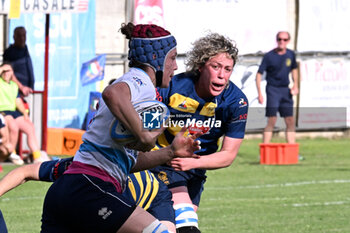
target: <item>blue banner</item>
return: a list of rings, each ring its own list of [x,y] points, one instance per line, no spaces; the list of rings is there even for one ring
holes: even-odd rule
[[[87,13],[56,13],[50,15],[49,50],[49,67],[48,90],[48,127],[58,127],[62,128],[66,127],[77,128],[81,128],[83,123],[84,118],[88,110],[89,98],[90,91],[96,91],[96,84],[94,83],[83,87],[80,80],[80,70],[82,63],[95,57],[95,0],[90,0]],[[16,26],[25,26],[27,33],[27,45],[33,62],[35,79],[35,90],[42,91],[44,87],[44,62],[45,40],[45,14],[21,14],[20,19],[10,19],[9,40],[13,44],[13,31]]]
[[[98,81],[103,80],[105,67],[106,55],[101,55],[87,62],[83,63],[80,73],[81,82],[83,86]]]

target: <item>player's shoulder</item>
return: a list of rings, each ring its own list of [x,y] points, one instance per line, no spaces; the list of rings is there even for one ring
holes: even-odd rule
[[[195,75],[191,73],[187,72],[184,72],[182,73],[177,74],[172,78],[171,82],[176,83],[193,83],[195,78]]]
[[[195,80],[195,76],[193,74],[185,72],[186,73],[181,73],[174,76],[171,81],[171,86],[172,92],[182,92],[186,93],[188,91],[192,91],[193,89],[194,84]]]
[[[236,85],[231,81],[229,81],[228,86],[224,91],[222,94],[223,99],[222,97],[224,103],[229,106],[231,107],[235,107],[239,106],[240,107],[244,107],[248,106],[248,100],[246,96],[242,90]]]
[[[137,68],[131,68],[131,69],[118,79],[117,78],[117,82],[130,81],[135,82],[139,85],[141,86],[146,84],[147,79],[149,79],[147,73],[141,69]]]

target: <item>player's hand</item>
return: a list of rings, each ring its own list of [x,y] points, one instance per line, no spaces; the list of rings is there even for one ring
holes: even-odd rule
[[[175,158],[169,162],[168,165],[175,169],[173,170],[180,171],[185,171],[196,168],[197,167],[196,165],[199,160],[197,159],[199,158]]]
[[[204,134],[201,132],[197,133],[193,135],[185,136],[185,133],[187,129],[186,127],[183,127],[180,132],[176,135],[173,141],[170,145],[175,157],[189,157],[198,158],[199,156],[193,153],[196,152],[194,151],[200,150],[200,141],[196,139],[202,135]]]
[[[263,95],[259,95],[258,98],[258,100],[259,104],[263,104],[264,100]]]

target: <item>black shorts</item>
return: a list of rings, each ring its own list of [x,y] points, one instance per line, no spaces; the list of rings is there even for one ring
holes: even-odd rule
[[[92,176],[81,174],[64,174],[56,180],[49,189],[46,195],[44,202],[42,220],[42,233],[87,233],[89,232],[94,233],[98,232],[115,233],[124,223],[136,208],[136,205],[130,200],[126,198],[120,193],[117,192],[113,184]]]
[[[159,166],[150,170],[157,176],[157,179],[161,181],[168,186],[169,189],[182,186],[186,186],[188,190],[189,195],[194,205],[199,206],[201,195],[204,189],[204,184],[206,180],[205,171],[198,169],[193,169],[189,171],[176,171],[172,168],[167,166]]]
[[[17,111],[2,111],[1,113],[6,116],[6,115],[10,115],[15,119],[21,116],[23,116],[23,114],[21,112]]]
[[[292,96],[288,87],[277,87],[269,85],[267,85],[266,88],[266,97],[267,101],[266,106],[266,117],[268,117],[277,116],[277,112],[279,112],[281,117],[288,117],[293,116],[293,101]]]

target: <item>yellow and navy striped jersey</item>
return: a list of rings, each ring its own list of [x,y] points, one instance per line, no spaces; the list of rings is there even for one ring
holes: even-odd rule
[[[156,196],[158,192],[159,188],[159,183],[157,179],[155,177],[150,171],[146,170],[147,171],[142,171],[130,174],[129,173],[128,180],[127,188],[125,191],[124,195],[128,197],[130,197],[135,201],[136,205],[137,205],[146,210],[149,208],[152,202]]]

